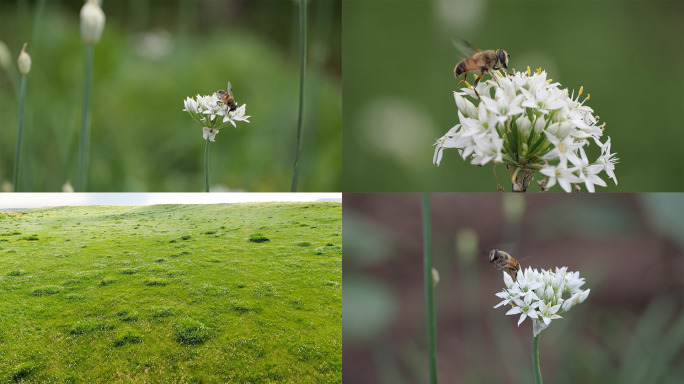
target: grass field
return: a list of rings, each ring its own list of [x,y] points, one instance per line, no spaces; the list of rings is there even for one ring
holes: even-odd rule
[[[27,210],[18,215],[0,214],[0,382],[108,383],[136,382],[337,383],[342,381],[342,263],[341,203],[252,203],[248,204],[67,207]]]

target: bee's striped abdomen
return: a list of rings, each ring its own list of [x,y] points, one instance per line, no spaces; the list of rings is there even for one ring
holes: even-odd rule
[[[454,73],[455,77],[458,77],[464,73],[468,72],[468,71],[474,69],[472,68],[476,66],[474,59],[470,57],[468,57],[459,62],[454,69]]]

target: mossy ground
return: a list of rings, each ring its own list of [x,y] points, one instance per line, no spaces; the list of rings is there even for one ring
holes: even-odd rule
[[[262,203],[258,204],[188,205],[167,205],[136,207],[65,207],[24,211],[22,215],[0,215],[0,373],[0,381],[51,382],[140,382],[333,383],[342,381],[341,330],[342,302],[341,203]],[[257,244],[249,239],[256,232],[271,240]],[[301,246],[304,240],[312,246]]]

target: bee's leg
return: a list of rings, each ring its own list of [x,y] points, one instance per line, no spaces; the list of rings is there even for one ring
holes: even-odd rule
[[[476,77],[476,79],[473,85],[473,89],[479,100],[480,99],[481,99],[478,93],[477,92],[476,87],[479,83],[482,78],[484,77],[484,73],[480,73],[482,74],[478,77]]]
[[[465,81],[467,85],[467,72],[465,72],[462,80],[460,80],[456,87],[460,86],[460,84],[464,83]]]

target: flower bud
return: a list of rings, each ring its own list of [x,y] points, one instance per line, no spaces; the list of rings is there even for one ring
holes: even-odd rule
[[[96,0],[88,0],[81,9],[80,13],[81,23],[81,33],[83,41],[87,44],[93,44],[99,42],[105,23],[105,15]]]
[[[25,48],[26,50],[27,43],[25,43],[17,61],[18,63],[19,70],[22,75],[26,75],[30,72],[31,66],[31,59],[28,53],[26,53]]]
[[[11,62],[11,58],[10,57],[11,55],[9,50],[7,46],[4,42],[0,41],[0,67],[5,69],[9,67]]]

